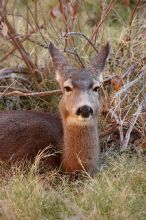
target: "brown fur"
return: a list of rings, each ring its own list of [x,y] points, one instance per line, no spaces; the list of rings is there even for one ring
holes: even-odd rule
[[[100,153],[99,146],[97,132],[95,126],[83,126],[81,127],[77,125],[72,125],[74,126],[68,126],[64,127],[65,131],[64,136],[64,142],[62,156],[62,162],[63,170],[69,173],[78,172],[78,171],[85,170],[91,174],[94,173],[97,168],[98,163],[99,151]]]
[[[49,148],[50,153],[55,151],[60,145],[62,139],[63,133],[61,120],[59,114],[54,114],[37,112],[33,111],[7,111],[3,112],[0,112],[0,159],[3,161],[19,161],[23,159],[33,160],[40,150],[43,150],[46,146],[53,145]],[[59,155],[57,156],[52,156],[48,157],[48,164],[51,166],[57,165],[59,161]],[[52,146],[57,146],[55,147]]]

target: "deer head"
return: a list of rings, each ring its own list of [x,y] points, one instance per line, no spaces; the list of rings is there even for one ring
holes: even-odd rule
[[[68,119],[69,122],[77,123],[82,124],[89,122],[96,116],[99,108],[99,103],[98,92],[102,79],[102,75],[109,52],[110,47],[108,42],[97,55],[95,55],[88,66],[81,70],[73,67],[67,60],[64,56],[62,52],[61,52],[50,42],[49,49],[50,53],[52,57],[53,62],[56,72],[56,78],[58,82],[63,93],[63,95],[60,106],[60,109],[62,117]]]

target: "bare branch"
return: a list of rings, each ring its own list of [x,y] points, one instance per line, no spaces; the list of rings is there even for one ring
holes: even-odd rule
[[[109,112],[110,113],[112,118],[114,118],[117,124],[118,129],[119,131],[120,139],[120,143],[123,143],[124,136],[123,131],[123,123],[120,119],[119,117],[115,112],[115,110],[114,112],[111,108]]]
[[[0,86],[0,90],[12,90],[17,91],[15,90],[26,93],[28,92],[32,92],[30,90],[26,89],[13,87],[11,86],[12,87],[4,86]]]
[[[122,152],[126,150],[129,142],[131,133],[135,124],[136,123],[139,116],[141,114],[144,102],[144,99],[142,102],[138,107],[137,111],[134,113],[132,118],[129,124],[130,124],[129,128],[126,133],[123,143],[122,143],[120,151]]]
[[[25,63],[28,68],[31,75],[39,81],[40,81],[40,76],[38,71],[37,70],[37,66],[33,63],[28,54],[23,46],[21,42],[17,36],[17,33],[16,33],[14,28],[12,26],[10,22],[9,22],[5,13],[4,7],[2,4],[1,7],[2,8],[0,12],[1,18],[1,19],[6,26],[7,28],[7,34],[10,38],[10,42],[17,48],[23,59]]]
[[[127,76],[131,76],[130,75],[136,67],[137,67],[138,63],[134,63],[133,65],[129,67],[127,71],[125,73],[121,74],[121,79],[123,79],[127,77]]]
[[[121,95],[126,92],[127,92],[127,90],[131,88],[133,86],[141,79],[143,78],[141,77],[146,77],[145,75],[146,73],[146,68],[145,66],[144,70],[142,70],[139,74],[137,78],[129,83],[125,84],[122,88],[122,89],[117,92],[114,97],[115,98]]]
[[[10,51],[5,54],[4,57],[1,58],[0,62],[2,62],[15,52],[15,50],[17,50],[16,46],[15,48],[14,46]],[[21,44],[27,40],[30,40],[30,36],[31,36],[35,33],[37,33],[35,32],[39,29],[35,30],[32,30],[31,32],[24,36],[20,42],[21,42]],[[42,28],[42,26],[39,27]],[[35,42],[36,44],[38,43],[36,42]]]
[[[130,20],[130,27],[132,24],[132,22],[135,14],[141,1],[142,0],[137,0],[137,1],[136,5],[132,12]]]
[[[137,63],[134,63],[133,65],[129,67],[127,71],[125,73],[121,74],[121,77],[119,77],[119,81],[121,78],[121,80],[126,78],[126,77],[130,75],[137,66]],[[103,84],[104,85],[110,84],[112,79],[116,78],[117,76],[118,75],[113,75],[109,77],[104,79]]]
[[[56,95],[60,95],[62,94],[61,90],[51,90],[53,91],[38,92],[33,92],[25,93],[18,91],[16,91],[5,93],[6,92],[0,93],[0,97],[16,96],[33,97],[40,97],[49,96]]]
[[[3,75],[14,73],[18,73],[27,74],[28,73],[28,69],[24,68],[2,68],[4,69],[0,69],[0,76]]]
[[[94,38],[95,38],[95,42],[94,45],[96,42],[97,35],[100,29],[100,27],[101,27],[108,16],[110,12],[114,6],[116,2],[116,0],[111,0],[111,1],[107,7],[108,8],[104,8],[106,9],[104,10],[102,15],[101,16],[100,20],[96,26],[96,28],[91,37],[91,42],[93,39]]]

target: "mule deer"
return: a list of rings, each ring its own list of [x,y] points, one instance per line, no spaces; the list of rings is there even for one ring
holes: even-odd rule
[[[32,111],[5,111],[0,113],[0,159],[5,161],[12,160],[21,160],[22,158],[33,159],[41,149],[43,149],[51,144],[50,153],[57,145],[59,150],[61,150],[61,155],[52,156],[48,157],[48,166],[61,165],[63,170],[64,171],[70,173],[85,170],[91,174],[96,170],[98,160],[100,151],[99,145],[97,123],[96,121],[99,109],[99,102],[98,91],[105,63],[109,53],[109,44],[105,45],[99,53],[99,54],[95,56],[87,67],[81,70],[75,68],[69,63],[61,52],[50,42],[49,49],[56,71],[56,78],[63,93],[63,95],[59,105],[59,110],[60,114],[41,113]]]

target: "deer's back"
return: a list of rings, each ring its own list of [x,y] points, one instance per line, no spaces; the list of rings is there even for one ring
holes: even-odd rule
[[[62,139],[63,133],[62,125],[61,120],[59,114],[55,114],[45,113],[30,111],[5,111],[0,113],[0,160],[4,160],[6,161],[10,159],[15,160],[20,160],[24,158],[33,159],[37,155],[39,151],[45,148],[50,145],[54,146],[50,148],[50,154],[56,148],[59,146]],[[48,163],[57,163],[54,161],[54,157],[50,157]]]

